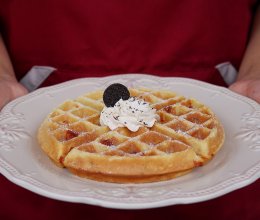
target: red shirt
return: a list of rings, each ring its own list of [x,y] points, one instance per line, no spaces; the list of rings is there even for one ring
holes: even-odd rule
[[[221,1],[195,0],[162,0],[158,1],[144,0],[128,0],[122,1],[118,0],[106,1],[99,0],[93,1],[86,0],[76,1],[49,0],[39,1],[30,0],[16,1],[1,0],[0,14],[1,28],[19,80],[33,65],[43,65],[52,66],[58,69],[47,81],[45,85],[52,84],[75,78],[93,76],[101,76],[122,73],[147,73],[165,76],[179,76],[195,78],[217,84],[224,84],[214,66],[222,62],[229,61],[238,68],[245,50],[252,17],[252,10],[256,0],[225,0]]]

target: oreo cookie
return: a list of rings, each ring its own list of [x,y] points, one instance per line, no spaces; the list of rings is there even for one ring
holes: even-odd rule
[[[119,83],[115,83],[113,84],[112,84],[105,89],[103,96],[103,100],[106,106],[109,107],[114,107],[115,104],[121,99],[125,100],[129,99],[130,95],[130,93],[127,88],[123,85]]]

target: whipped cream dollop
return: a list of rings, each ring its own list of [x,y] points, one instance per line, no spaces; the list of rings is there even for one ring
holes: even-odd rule
[[[151,107],[148,103],[141,99],[137,99],[136,97],[131,97],[127,100],[120,99],[114,106],[115,107],[104,107],[104,108],[101,113],[100,120],[101,125],[105,125],[107,126],[112,130],[113,130],[119,127],[126,127],[130,130],[134,132],[138,130],[141,126],[152,127],[159,116],[156,113],[156,109],[151,108]]]

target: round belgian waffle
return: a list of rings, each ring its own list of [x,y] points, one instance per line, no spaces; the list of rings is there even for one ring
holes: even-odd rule
[[[223,144],[224,138],[224,131],[222,125],[211,110],[206,106],[194,99],[185,98],[170,91],[158,91],[146,89],[129,89],[130,95],[143,99],[156,109],[159,119],[152,128],[141,127],[137,132],[132,132],[125,128],[119,128],[112,131],[106,126],[101,126],[99,120],[101,112],[104,106],[103,99],[103,91],[97,91],[86,94],[75,99],[66,101],[50,113],[41,125],[38,132],[38,139],[41,147],[46,153],[58,166],[65,167],[77,175],[101,181],[125,183],[126,182],[131,182],[135,183],[160,181],[173,178],[187,173],[196,167],[202,165],[213,157]]]

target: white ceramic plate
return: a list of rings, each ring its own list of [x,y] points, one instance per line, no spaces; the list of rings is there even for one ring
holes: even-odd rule
[[[8,104],[0,114],[0,172],[10,180],[18,185],[41,195],[60,200],[90,204],[113,208],[128,209],[136,209],[158,207],[169,205],[192,203],[212,199],[247,185],[258,179],[260,175],[260,106],[256,102],[236,94],[225,88],[194,80],[181,78],[164,78],[141,74],[127,74],[101,78],[88,78],[71,81],[54,86],[37,90]],[[211,162],[204,166],[196,169],[189,174],[169,181],[145,184],[115,184],[98,182],[77,177],[73,175],[65,169],[58,168],[49,160],[39,147],[36,138],[37,129],[46,115],[58,105],[68,99],[77,97],[87,92],[99,89],[104,89],[113,82],[119,82],[131,87],[143,86],[155,89],[169,89],[189,97],[193,97],[207,105],[214,111],[224,125],[226,140],[223,147]]]

